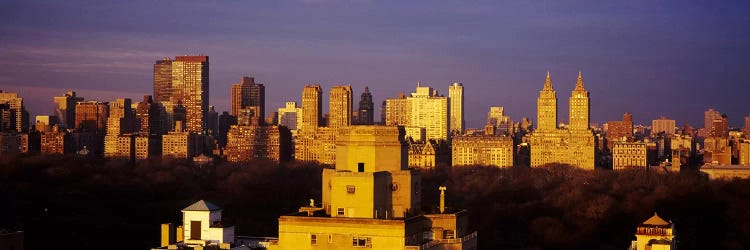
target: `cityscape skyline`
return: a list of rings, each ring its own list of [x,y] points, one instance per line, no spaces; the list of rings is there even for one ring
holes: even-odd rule
[[[163,56],[201,53],[212,57],[211,102],[219,112],[229,110],[229,86],[243,76],[254,77],[267,86],[267,113],[292,100],[300,102],[298,91],[305,85],[319,83],[325,91],[334,85],[351,84],[356,101],[366,85],[370,87],[375,105],[375,117],[380,117],[379,103],[409,90],[419,81],[447,95],[447,85],[460,81],[465,87],[466,128],[481,128],[490,106],[502,106],[514,121],[536,115],[534,100],[545,71],[551,71],[556,88],[561,91],[573,90],[576,72],[582,70],[592,97],[591,121],[599,124],[620,118],[623,113],[630,112],[635,123],[645,125],[663,115],[676,120],[678,127],[686,122],[698,128],[701,124],[703,111],[712,108],[728,115],[730,126],[739,127],[747,112],[742,105],[750,85],[744,83],[743,70],[749,63],[745,56],[750,49],[750,35],[743,31],[749,20],[741,13],[748,3],[741,2],[718,5],[669,1],[654,5],[635,3],[588,4],[584,2],[483,3],[432,3],[428,8],[415,3],[365,2],[342,4],[325,1],[177,5],[169,2],[136,2],[132,4],[105,3],[94,5],[58,3],[10,2],[2,3],[0,31],[3,35],[0,88],[21,94],[32,117],[52,113],[51,98],[72,89],[88,100],[109,101],[124,97],[139,100],[152,89],[152,64]],[[160,21],[162,10],[189,12],[208,7],[217,14],[205,22],[176,17]],[[258,9],[254,12],[260,22],[244,21],[247,9]],[[455,22],[440,21],[443,14],[453,15]],[[327,112],[328,94],[323,94],[323,110]],[[128,14],[137,9],[139,19]],[[175,30],[171,26],[194,27]]]

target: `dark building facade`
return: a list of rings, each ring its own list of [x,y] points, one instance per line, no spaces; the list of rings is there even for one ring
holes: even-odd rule
[[[374,125],[374,104],[372,99],[372,95],[369,91],[369,87],[365,87],[365,89],[360,98],[359,107],[357,114],[358,114],[356,124],[361,125]]]

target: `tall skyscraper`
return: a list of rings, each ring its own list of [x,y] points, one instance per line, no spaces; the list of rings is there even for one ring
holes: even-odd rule
[[[729,132],[728,123],[728,118],[726,114],[722,114],[719,118],[712,120],[712,125],[709,131],[709,136],[714,137],[720,137],[724,138],[728,136]]]
[[[209,106],[209,111],[207,112],[206,119],[206,131],[207,131],[209,135],[214,135],[218,134],[219,124],[218,126],[218,121],[219,113],[215,111],[215,107],[213,106]]]
[[[322,116],[322,90],[320,85],[308,85],[304,87],[302,94],[302,108],[303,112],[302,126],[297,128],[305,130],[314,130],[321,125],[320,124]]]
[[[744,117],[744,125],[743,130],[745,134],[746,138],[750,138],[750,115],[748,115]]]
[[[172,96],[172,65],[173,61],[169,58],[164,58],[164,59],[156,61],[153,68],[153,89],[154,101],[157,102],[170,101],[170,97]]]
[[[256,83],[253,77],[243,77],[240,82],[232,85],[231,90],[231,114],[235,116],[239,116],[241,110],[250,107],[258,107],[259,117],[264,118],[265,116],[265,88],[263,84]]]
[[[66,128],[75,128],[75,106],[78,101],[83,101],[83,97],[77,97],[75,91],[69,91],[62,96],[54,97],[53,99],[55,107],[54,108],[54,116],[56,116],[59,122]]]
[[[450,123],[449,130],[453,133],[463,134],[464,128],[464,106],[463,87],[461,83],[453,82],[449,87],[449,91],[450,115]]]
[[[333,86],[330,93],[329,104],[330,111],[329,114],[329,120],[328,127],[335,128],[350,126],[352,123],[352,102],[353,96],[351,86]]]
[[[366,86],[364,91],[361,95],[359,105],[358,114],[358,118],[357,125],[374,125],[374,105],[372,97],[368,87]]]
[[[549,72],[547,72],[544,86],[540,93],[537,104],[538,109],[537,126],[537,130],[553,130],[557,128],[557,102],[556,93],[552,86],[551,79]]]
[[[171,96],[173,102],[181,102],[184,107],[186,112],[185,127],[188,132],[202,133],[206,126],[206,116],[208,112],[209,100],[209,60],[208,56],[177,56],[172,63],[172,77]]]
[[[2,115],[0,119],[2,126],[0,130],[6,132],[14,131],[18,133],[24,133],[28,132],[29,126],[29,113],[25,109],[23,99],[17,93],[11,92],[5,92],[0,90],[0,104],[2,104]]]
[[[218,136],[219,146],[223,148],[227,145],[227,138],[228,132],[231,128],[232,125],[237,125],[237,117],[231,115],[226,111],[219,115],[219,127]]]
[[[420,127],[425,128],[425,135],[427,140],[433,139],[438,140],[448,140],[448,121],[449,117],[448,106],[448,98],[443,96],[438,95],[437,91],[429,87],[422,86],[418,83],[416,91],[412,93],[410,97],[407,97],[407,106],[408,126],[413,127]]]
[[[590,100],[589,96],[589,92],[584,89],[582,73],[579,71],[577,82],[574,89],[571,94],[569,110],[569,124],[570,129],[575,130],[589,130],[590,110],[590,106],[589,104]]]

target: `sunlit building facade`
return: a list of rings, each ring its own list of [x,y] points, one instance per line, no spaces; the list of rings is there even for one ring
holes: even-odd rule
[[[418,83],[416,90],[407,99],[407,113],[408,121],[407,125],[411,127],[421,127],[425,128],[426,136],[426,140],[448,140],[449,116],[448,98],[443,96],[439,96],[436,90],[426,86],[422,86]]]
[[[464,94],[463,87],[461,83],[453,82],[449,87],[448,93],[450,106],[450,116],[449,120],[450,122],[449,131],[454,134],[463,134],[465,122],[464,121]]]
[[[452,167],[477,165],[481,166],[512,167],[514,164],[514,149],[513,138],[506,136],[484,135],[467,135],[463,136],[454,136],[451,142],[452,154]]]
[[[352,99],[353,95],[352,91],[351,86],[333,86],[330,91],[329,106],[330,109],[328,127],[335,129],[352,125]]]
[[[394,125],[407,126],[409,121],[407,109],[408,108],[406,96],[402,92],[397,98],[389,99],[385,100],[385,125]]]
[[[177,56],[172,63],[171,101],[174,102],[180,102],[185,108],[185,128],[187,132],[202,133],[206,126],[206,116],[209,109],[209,60],[208,56]]]
[[[225,150],[225,154],[228,162],[236,162],[249,161],[254,159],[269,160],[277,162],[286,161],[290,159],[293,150],[292,146],[291,133],[286,127],[280,126],[247,126],[235,125],[230,128],[227,136],[228,142]]]
[[[612,152],[612,164],[613,170],[621,170],[630,168],[643,169],[648,166],[647,159],[647,145],[643,142],[638,142],[618,141],[613,143]]]

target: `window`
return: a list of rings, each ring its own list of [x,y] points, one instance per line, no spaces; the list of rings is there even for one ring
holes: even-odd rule
[[[443,238],[446,239],[455,239],[455,231],[453,230],[443,230]]]
[[[347,194],[354,194],[355,192],[355,186],[353,185],[347,185],[346,188]]]
[[[311,234],[310,243],[312,245],[316,245],[317,243],[317,235],[315,234]]]
[[[360,162],[359,164],[358,162],[358,172],[364,172],[364,163]]]
[[[352,246],[355,247],[365,247],[372,248],[372,239],[369,237],[353,236],[352,241]]]
[[[328,243],[333,243],[333,239],[332,235],[328,235]]]
[[[342,216],[346,215],[345,214],[345,212],[344,208],[337,208],[337,215]]]

